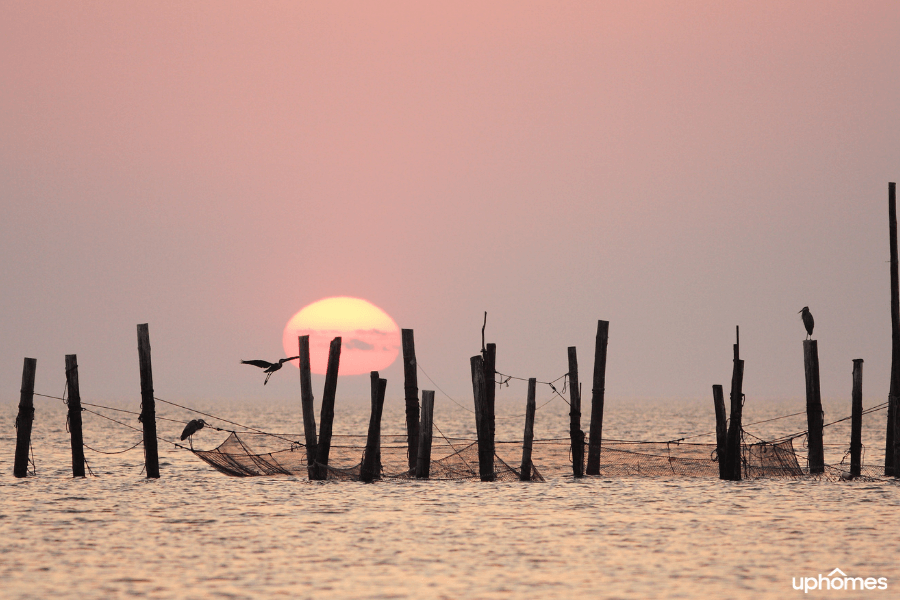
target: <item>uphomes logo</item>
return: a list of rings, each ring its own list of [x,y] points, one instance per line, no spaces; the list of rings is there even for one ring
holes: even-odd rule
[[[878,578],[870,577],[852,577],[847,575],[836,567],[827,577],[820,574],[816,577],[808,577],[792,578],[792,585],[794,590],[803,590],[805,594],[812,590],[824,591],[829,590],[847,591],[858,590],[886,590],[888,586],[887,578],[883,577]]]

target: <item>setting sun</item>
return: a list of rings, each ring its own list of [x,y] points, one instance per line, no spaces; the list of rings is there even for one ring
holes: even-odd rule
[[[283,335],[283,346],[287,357],[298,353],[298,336],[310,335],[310,360],[312,373],[325,374],[330,341],[335,337],[342,336],[342,343],[339,374],[344,375],[364,374],[374,370],[381,370],[391,365],[398,355],[400,347],[400,329],[391,317],[378,307],[363,299],[347,297],[331,297],[309,304],[293,316],[286,325]],[[296,367],[298,361],[291,361]]]

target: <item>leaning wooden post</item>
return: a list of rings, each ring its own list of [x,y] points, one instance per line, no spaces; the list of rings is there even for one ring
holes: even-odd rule
[[[326,480],[329,473],[327,469],[330,451],[335,399],[341,349],[341,337],[335,337],[330,345],[329,355],[321,409],[319,438],[317,446],[315,480]]]
[[[470,358],[471,373],[472,377],[475,412],[479,462],[479,475],[482,481],[494,481],[493,456],[489,449],[489,444],[487,438],[487,428],[484,415],[485,396],[484,363],[482,356],[475,356]]]
[[[495,405],[496,383],[496,344],[492,343],[488,343],[485,347],[484,358],[484,386],[485,392],[484,397],[483,424],[482,431],[486,438],[488,446],[487,452],[490,460],[492,479],[493,481],[495,446]]]
[[[152,376],[151,353],[148,324],[137,324],[137,330],[141,393],[141,411],[140,420],[143,426],[143,442],[145,458],[145,469],[147,478],[160,478],[158,451],[154,393]]]
[[[530,378],[528,381],[525,424],[523,440],[523,449],[520,476],[520,481],[531,481],[532,477],[532,462],[533,430],[536,407],[536,378]]]
[[[428,479],[430,475],[431,452],[433,435],[433,421],[434,391],[426,390],[422,390],[422,404],[421,421],[419,429],[419,444],[417,456],[416,478],[424,479]]]
[[[370,375],[371,383],[371,412],[366,445],[360,470],[360,481],[367,483],[373,482],[380,474],[380,432],[386,384],[386,380],[379,378],[378,371],[372,371]]]
[[[811,474],[824,472],[823,425],[824,417],[821,402],[818,354],[816,340],[804,340],[803,344],[804,352],[804,361],[806,381],[806,397],[808,426],[809,470]]]
[[[609,322],[600,320],[598,324],[595,346],[595,356],[593,376],[591,414],[589,434],[589,443],[586,475],[599,475],[599,470],[602,440],[602,431],[605,389],[605,374],[606,368]]]
[[[570,435],[574,477],[579,478],[584,477],[584,433],[581,429],[581,400],[578,379],[578,372],[576,347],[569,347],[568,352],[570,399]]]
[[[850,458],[851,456],[851,477],[857,477],[861,475],[861,455],[862,445],[861,438],[863,406],[862,395],[863,363],[863,359],[853,359],[852,390],[851,429]]]
[[[22,380],[20,391],[20,400],[15,424],[17,431],[17,439],[14,464],[14,477],[21,478],[27,476],[28,461],[34,412],[33,401],[36,366],[36,358],[25,358],[23,367]]]
[[[401,335],[404,370],[404,389],[408,444],[408,468],[414,472],[417,468],[418,431],[420,416],[417,381],[417,366],[414,341],[414,331],[410,329],[401,329]]]
[[[892,340],[892,357],[886,433],[885,466],[885,475],[893,475],[900,478],[900,277],[898,263],[897,221],[896,200],[896,186],[895,182],[889,182],[889,211],[891,306]]]
[[[726,452],[727,480],[740,481],[742,477],[742,412],[743,402],[742,383],[744,371],[744,361],[740,359],[739,346],[739,336],[738,341],[734,346],[734,361],[730,403],[730,421],[726,439]]]
[[[298,346],[301,392],[301,404],[306,446],[308,479],[315,479],[314,472],[317,450],[317,439],[314,409],[314,397],[312,389],[309,344],[309,336],[298,336]]]
[[[719,466],[719,474],[721,480],[728,480],[726,458],[727,452],[726,448],[727,434],[727,421],[724,400],[723,385],[713,385],[713,392],[716,421],[716,434],[717,454]]]
[[[81,406],[77,362],[77,356],[73,354],[65,356],[66,372],[66,382],[68,394],[67,404],[68,408],[67,418],[71,442],[72,464],[73,477],[85,477],[85,466],[83,442]]]

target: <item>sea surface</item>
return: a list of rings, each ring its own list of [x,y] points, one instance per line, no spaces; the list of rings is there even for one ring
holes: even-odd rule
[[[804,478],[725,482],[712,478],[593,477],[577,480],[564,471],[542,483],[459,481],[309,482],[304,476],[233,478],[217,472],[189,452],[160,441],[161,479],[144,478],[142,447],[118,454],[98,453],[125,450],[140,440],[138,432],[85,411],[85,452],[94,476],[72,479],[64,405],[59,400],[36,398],[33,450],[37,475],[18,480],[12,476],[17,398],[0,404],[0,598],[200,598],[548,598],[900,598],[900,485],[890,480],[833,481]],[[665,440],[710,432],[715,427],[712,400],[608,400],[603,433],[612,439]],[[302,431],[299,403],[256,404],[200,402],[190,406],[242,425],[270,431]],[[795,583],[837,570],[851,577],[886,578],[887,590],[794,590]],[[474,437],[473,414],[438,394],[434,422],[443,434]],[[559,438],[568,435],[568,405],[552,397],[537,411],[536,438]],[[498,401],[497,438],[522,439],[524,403],[507,390]],[[365,401],[341,400],[339,389],[335,433],[365,434],[369,416]],[[745,424],[804,410],[803,402],[748,402],[743,413]],[[885,411],[865,416],[866,463],[882,461]],[[840,463],[849,446],[849,420],[825,429],[826,462]],[[746,427],[765,440],[805,429],[804,415]],[[386,434],[404,432],[402,399],[388,396],[382,423]],[[228,433],[205,428],[193,438],[196,448],[214,449]],[[826,422],[849,415],[849,401],[825,402]],[[160,403],[157,415],[183,422],[198,415]],[[176,440],[183,423],[159,420],[160,437]],[[140,427],[132,413],[90,408],[133,427]],[[138,402],[102,403],[84,396],[84,401],[135,411]],[[586,408],[582,428],[588,430],[589,412]],[[807,452],[798,438],[798,455]]]

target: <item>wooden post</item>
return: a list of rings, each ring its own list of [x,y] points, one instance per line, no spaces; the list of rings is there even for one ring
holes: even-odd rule
[[[898,269],[897,213],[896,206],[896,183],[889,182],[889,219],[890,253],[891,309],[892,339],[892,358],[886,434],[885,465],[885,475],[893,475],[900,478],[900,287]]]
[[[589,443],[586,475],[599,475],[600,458],[602,441],[602,431],[605,391],[605,372],[606,368],[609,321],[599,320],[598,325],[595,346],[595,356],[593,376],[591,415],[589,434]]]
[[[804,352],[804,361],[806,381],[806,396],[808,425],[809,473],[824,473],[823,422],[824,417],[821,402],[818,354],[816,340],[804,340],[803,344]]]
[[[484,414],[485,397],[484,362],[482,356],[476,356],[470,358],[471,371],[476,419],[476,428],[478,444],[479,468],[479,474],[482,481],[494,481],[493,456],[488,447],[486,420]]]
[[[482,431],[487,443],[486,453],[490,464],[491,480],[494,478],[495,432],[495,421],[496,365],[496,343],[487,343],[484,355],[484,392],[483,422]]]
[[[151,352],[148,324],[137,324],[137,330],[141,394],[141,411],[140,420],[143,426],[143,442],[145,458],[145,469],[147,478],[160,478],[158,451],[154,393],[152,375]]]
[[[713,392],[716,421],[716,434],[717,454],[719,466],[719,474],[721,480],[728,480],[726,457],[727,453],[726,449],[727,435],[727,421],[724,400],[723,385],[713,385]]]
[[[426,390],[422,390],[422,403],[421,422],[419,430],[419,444],[417,456],[417,465],[415,474],[417,478],[424,479],[428,479],[430,475],[431,452],[433,435],[433,421],[434,391]]]
[[[414,340],[414,331],[410,329],[402,329],[401,333],[404,371],[404,389],[408,444],[408,468],[414,472],[417,468],[417,457],[419,432],[418,431],[420,416],[417,381],[417,367]]]
[[[570,399],[570,435],[574,477],[579,478],[584,477],[584,433],[581,429],[581,401],[578,377],[576,347],[569,347],[568,352]]]
[[[728,480],[737,481],[742,480],[742,412],[743,402],[742,383],[744,371],[744,361],[740,359],[739,344],[739,329],[737,329],[737,342],[734,346],[734,361],[730,403],[730,421],[726,439],[726,474]]]
[[[329,355],[321,409],[319,438],[317,446],[315,480],[326,480],[328,475],[327,467],[329,458],[334,414],[334,407],[341,349],[342,337],[335,337],[330,344]]]
[[[314,410],[314,397],[312,389],[309,343],[309,335],[304,336],[298,336],[298,341],[301,393],[301,405],[306,447],[308,471],[308,477],[311,481],[315,479],[314,471],[317,452],[317,437]]]
[[[850,446],[851,468],[851,477],[859,477],[861,473],[861,455],[862,445],[861,438],[863,406],[862,395],[863,363],[863,359],[853,359],[851,423],[851,439]]]
[[[66,372],[66,381],[68,393],[67,403],[68,407],[67,419],[70,433],[73,477],[85,477],[85,467],[83,443],[81,406],[78,373],[77,356],[73,354],[65,356]]]
[[[32,426],[34,418],[34,409],[33,405],[34,385],[36,369],[36,358],[25,358],[23,367],[22,380],[20,391],[20,400],[15,424],[17,431],[17,439],[14,464],[14,476],[18,478],[27,477],[27,472]]]
[[[380,379],[378,371],[372,371],[370,375],[371,383],[371,412],[367,440],[360,471],[360,481],[367,483],[373,482],[376,478],[380,478],[380,429],[386,386],[386,379]]]
[[[533,429],[536,407],[536,378],[530,378],[528,381],[525,424],[523,440],[523,449],[520,476],[520,481],[531,481],[532,477],[532,461]]]

